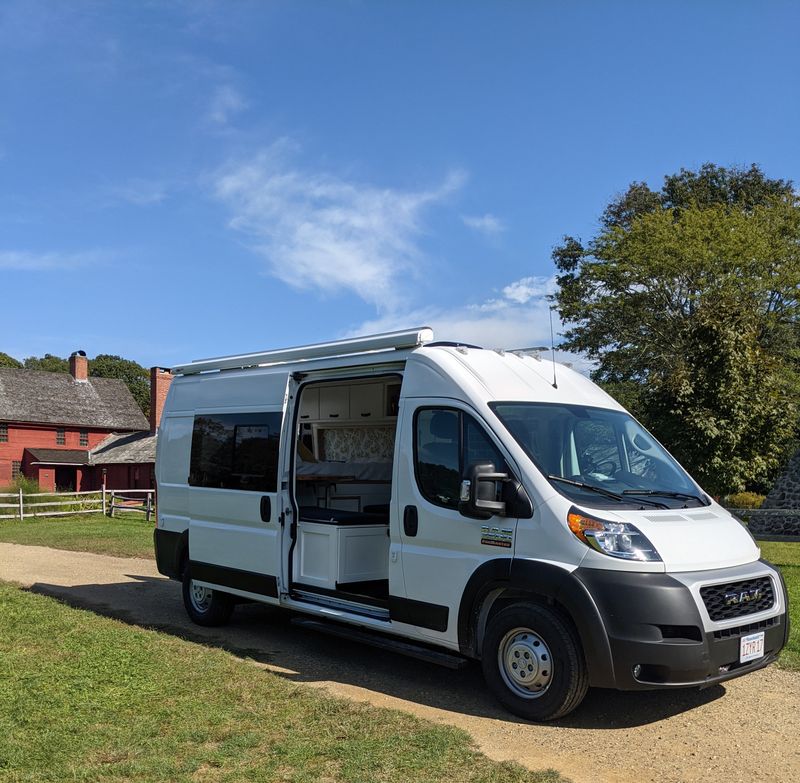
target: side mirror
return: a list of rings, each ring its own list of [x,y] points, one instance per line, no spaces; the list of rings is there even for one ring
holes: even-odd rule
[[[512,478],[503,483],[502,494],[502,498],[506,505],[505,516],[514,517],[521,519],[528,519],[532,518],[534,513],[532,503],[527,493],[520,483],[520,482]]]
[[[497,473],[494,464],[489,462],[470,465],[466,473],[466,477],[461,483],[459,510],[463,515],[480,519],[487,519],[494,515],[506,516],[506,501],[497,499],[497,482],[503,482],[508,479],[508,475],[504,473]]]

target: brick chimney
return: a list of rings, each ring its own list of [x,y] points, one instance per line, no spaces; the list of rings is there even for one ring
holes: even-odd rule
[[[70,355],[69,360],[69,369],[70,373],[76,381],[88,381],[88,362],[86,354],[83,350],[77,350]]]
[[[152,367],[150,373],[150,427],[151,433],[156,433],[159,425],[168,390],[173,377],[169,370],[161,367]]]

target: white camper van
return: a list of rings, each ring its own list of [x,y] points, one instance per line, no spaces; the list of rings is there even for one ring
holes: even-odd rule
[[[155,548],[160,572],[183,582],[184,605],[195,623],[224,624],[238,601],[258,601],[288,609],[307,626],[453,666],[479,658],[490,689],[510,711],[532,720],[554,719],[577,707],[589,686],[627,689],[702,687],[756,670],[774,661],[788,637],[787,598],[780,572],[764,561],[748,530],[703,492],[664,448],[610,397],[582,375],[526,352],[486,350],[471,345],[433,342],[431,329],[423,328],[356,339],[193,362],[176,367],[159,432],[157,463],[158,509]]]

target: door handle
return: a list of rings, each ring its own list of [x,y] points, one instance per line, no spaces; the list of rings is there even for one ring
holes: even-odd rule
[[[411,537],[416,536],[418,532],[418,514],[417,507],[412,505],[407,505],[404,510],[403,519],[403,526],[405,535]]]
[[[271,500],[269,496],[262,496],[260,503],[260,510],[261,520],[267,523],[271,521]]]

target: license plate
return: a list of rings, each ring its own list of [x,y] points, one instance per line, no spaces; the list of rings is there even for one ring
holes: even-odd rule
[[[744,663],[750,661],[755,660],[764,656],[765,632],[760,632],[741,637],[740,642],[740,663]]]

